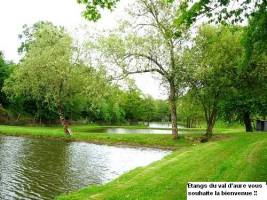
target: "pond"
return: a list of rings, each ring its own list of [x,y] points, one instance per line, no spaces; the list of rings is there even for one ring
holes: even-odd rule
[[[150,122],[149,125],[150,128],[172,128],[171,123],[157,122]],[[185,126],[178,124],[178,126],[176,127],[181,128],[185,128]]]
[[[100,128],[96,129],[91,129],[86,131],[86,132],[93,133],[99,133],[116,134],[172,134],[172,133],[171,129],[167,130],[153,129],[136,129],[118,128]],[[178,133],[181,134],[188,134],[192,133],[194,134],[198,133],[200,134],[204,134],[204,132],[202,131],[186,131],[182,130],[182,131],[178,129]]]
[[[52,199],[56,196],[63,193],[77,190],[93,184],[99,185],[104,184],[116,178],[126,172],[140,166],[146,166],[154,161],[159,160],[172,152],[170,151],[159,150],[146,148],[128,148],[72,142],[72,143],[57,141],[34,139],[20,137],[0,136],[0,199]]]

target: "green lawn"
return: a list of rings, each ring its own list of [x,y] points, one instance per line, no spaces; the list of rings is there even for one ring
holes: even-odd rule
[[[148,199],[177,199],[186,200],[186,187],[188,182],[207,182],[211,181],[244,182],[242,181],[252,182],[256,181],[261,182],[267,182],[267,133],[241,133],[229,134],[225,134],[235,137],[230,139],[210,142],[190,147],[177,151],[160,161],[155,162],[148,166],[135,169],[123,175],[117,179],[103,186],[92,186],[70,194],[66,196],[59,197],[60,200],[67,199],[131,199],[135,200]]]

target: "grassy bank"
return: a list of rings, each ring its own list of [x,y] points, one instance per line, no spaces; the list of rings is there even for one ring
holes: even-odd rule
[[[186,199],[186,186],[188,182],[217,181],[240,181],[254,181],[267,182],[267,133],[248,133],[242,132],[242,129],[236,127],[232,129],[223,127],[217,127],[214,131],[217,135],[209,142],[203,144],[199,142],[201,135],[194,132],[202,129],[192,129],[192,134],[185,135],[181,135],[178,141],[173,141],[171,135],[137,134],[114,134],[98,133],[96,129],[109,128],[107,127],[93,125],[87,126],[71,126],[75,136],[68,137],[64,134],[61,127],[40,127],[8,126],[0,125],[0,134],[5,135],[9,135],[53,139],[71,141],[83,141],[101,144],[120,145],[143,146],[174,149],[180,149],[167,157],[146,167],[138,168],[127,173],[115,180],[103,186],[92,186],[67,195],[59,197],[59,199],[145,199]],[[118,127],[131,129],[136,127]],[[89,133],[90,130],[95,130],[96,132]]]
[[[188,182],[193,182],[226,181],[232,182],[236,181],[241,182],[245,181],[252,182],[256,181],[263,182],[267,182],[267,133],[226,133],[227,136],[232,136],[232,139],[211,142],[190,147],[173,153],[162,160],[145,167],[138,168],[127,173],[115,180],[103,186],[92,186],[70,194],[66,196],[59,197],[60,200],[71,199],[134,199],[179,199],[183,200],[186,199],[186,187]]]
[[[63,128],[59,126],[57,127],[37,127],[15,126],[10,126],[0,125],[0,134],[4,135],[8,135],[30,137],[46,139],[61,140],[70,141],[87,142],[99,144],[118,145],[138,146],[153,147],[169,149],[177,149],[190,146],[199,143],[201,134],[194,134],[194,130],[191,130],[192,134],[188,135],[181,135],[179,141],[174,141],[170,135],[162,134],[115,134],[97,133],[97,129],[107,128],[110,126],[99,126],[95,125],[87,126],[71,126],[74,134],[73,136],[66,136],[63,132]],[[131,126],[122,127],[122,126],[118,128],[125,128],[132,129],[137,127]],[[88,132],[93,129],[96,132]]]

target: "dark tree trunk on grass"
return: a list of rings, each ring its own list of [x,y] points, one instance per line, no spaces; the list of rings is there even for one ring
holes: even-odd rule
[[[244,121],[246,129],[246,132],[253,132],[253,128],[251,124],[250,112],[249,114],[249,112],[245,112],[244,115]]]
[[[211,137],[212,135],[213,128],[215,124],[216,118],[216,116],[211,116],[211,120],[210,118],[207,122],[206,136]]]
[[[177,116],[175,100],[175,86],[173,82],[170,82],[170,91],[169,100],[171,112],[171,117],[172,131],[172,135],[174,140],[177,140],[178,139],[178,135],[177,120]]]
[[[204,109],[205,113],[205,116],[207,124],[206,135],[207,137],[211,137],[212,135],[213,128],[215,124],[217,116],[217,110],[219,99],[219,93],[216,93],[214,97],[214,101],[211,107],[212,108],[208,108],[203,104]]]

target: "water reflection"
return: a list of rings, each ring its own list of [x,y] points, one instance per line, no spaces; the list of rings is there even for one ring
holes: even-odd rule
[[[103,184],[117,177],[123,173],[139,166],[144,166],[167,155],[171,151],[166,151],[143,148],[133,149],[135,148],[123,148],[83,143],[69,143],[57,141],[42,140],[4,136],[0,136],[0,199],[52,199],[56,196],[64,192],[73,191],[92,184]]]
[[[117,128],[105,128],[101,129],[91,129],[85,132],[94,133],[100,133],[117,134],[170,134],[172,133],[171,129],[167,130],[149,129],[135,129]],[[201,131],[187,131],[181,130],[183,131],[178,130],[179,134],[189,134],[191,133],[195,134],[197,133],[202,134],[205,132]]]
[[[172,128],[172,125],[170,123],[158,122],[150,122],[149,125],[150,128]],[[184,128],[184,126],[179,124],[178,125],[177,127],[180,128]]]

